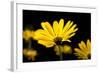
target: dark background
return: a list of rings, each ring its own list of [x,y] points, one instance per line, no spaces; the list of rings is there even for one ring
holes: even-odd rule
[[[66,43],[72,47],[73,50],[76,47],[78,47],[78,42],[79,44],[81,40],[82,42],[82,40],[86,42],[88,40],[86,39],[91,39],[91,14],[89,13],[84,13],[76,12],[78,13],[72,12],[60,12],[56,11],[58,12],[48,11],[43,11],[27,10],[23,10],[23,30],[28,29],[32,30],[36,30],[40,28],[42,28],[40,24],[41,24],[41,22],[47,21],[52,25],[54,20],[55,20],[59,21],[62,17],[64,19],[64,23],[67,23],[68,20],[74,21],[75,24],[77,24],[78,30],[76,33],[76,35],[71,38],[72,43],[71,41],[71,43],[65,42],[62,44],[66,44]],[[35,59],[35,62],[48,61],[59,61],[59,56],[56,56],[56,54],[54,50],[54,47],[49,48],[45,48],[45,46],[43,46],[37,43],[37,41],[32,40],[32,44],[31,44],[34,49],[37,50],[38,54]],[[63,60],[77,60],[77,57],[72,54],[71,55],[67,55],[63,54]],[[28,44],[23,38],[23,48],[28,48]],[[23,62],[31,62],[33,61],[29,60],[24,56],[23,57]]]

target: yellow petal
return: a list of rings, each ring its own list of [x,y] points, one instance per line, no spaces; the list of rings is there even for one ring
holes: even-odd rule
[[[75,52],[76,52],[83,55],[83,56],[87,56],[87,54],[86,54],[79,49],[77,48],[75,48]]]
[[[86,47],[86,49],[83,48],[81,43],[78,44],[82,52],[85,52],[83,53],[88,54],[89,52]]]
[[[73,34],[69,35],[69,38],[73,37],[76,33],[71,33]]]
[[[59,24],[59,29],[58,27],[59,32],[58,36],[61,37],[62,35],[64,23],[64,19],[60,19]]]
[[[72,41],[68,39],[68,40],[65,41],[71,42]]]
[[[77,27],[76,30],[75,28],[73,32],[75,32],[79,29]]]
[[[64,38],[64,40],[67,40],[68,38],[70,38],[75,35],[74,31],[76,31],[76,29],[74,29],[76,27],[76,25],[73,25],[70,29],[65,32],[65,34],[63,34],[63,38]],[[77,29],[78,30],[78,29]]]
[[[73,53],[77,56],[78,56],[79,59],[84,59],[82,60],[87,59],[88,59],[88,57],[83,55],[79,53]]]
[[[46,31],[41,29],[37,29],[39,30],[35,31],[34,38],[37,40],[43,40],[41,39],[48,40],[53,40],[53,37]]]
[[[46,36],[50,38],[50,39],[54,39],[54,37],[50,35],[47,31],[43,30],[40,31],[41,34]]]
[[[77,56],[79,57],[77,58],[83,58],[85,56],[79,53],[73,53]]]
[[[59,22],[55,21],[53,23],[53,28],[56,38],[59,32],[58,27],[59,29],[58,24],[58,23]]]
[[[76,25],[77,24],[73,25],[70,29],[66,31],[65,36],[70,34],[74,32]]]
[[[84,41],[81,41],[81,46],[84,50],[88,51],[86,44],[85,45]]]
[[[85,52],[85,50],[82,46],[80,42],[78,45],[83,52]]]
[[[65,26],[63,30],[63,34],[64,33],[72,26],[73,22],[69,21],[68,21]]]
[[[37,37],[35,37],[39,40],[51,41],[53,41],[48,37],[46,36],[41,34],[37,34]]]
[[[67,36],[63,37],[63,41],[66,41],[70,38],[76,34],[74,33],[70,35],[65,35]],[[69,40],[69,42],[70,42],[70,41]]]
[[[90,40],[87,40],[87,47],[89,52],[91,53],[91,44]]]
[[[53,36],[55,36],[55,35],[51,26],[48,22],[42,22],[41,25],[44,30],[48,31],[49,34]]]
[[[52,47],[56,44],[54,42],[50,41],[38,40],[38,43],[43,45],[47,47],[48,49],[48,47]]]

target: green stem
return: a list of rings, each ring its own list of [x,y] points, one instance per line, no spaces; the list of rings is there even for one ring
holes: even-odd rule
[[[29,49],[31,49],[31,39],[29,39]]]
[[[63,60],[62,51],[59,45],[59,48],[60,60]]]

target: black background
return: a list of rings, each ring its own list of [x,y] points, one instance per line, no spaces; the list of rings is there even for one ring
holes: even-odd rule
[[[72,12],[60,12],[56,11],[58,12],[48,11],[43,11],[27,10],[23,10],[23,30],[28,29],[32,30],[36,30],[40,28],[42,28],[40,24],[41,24],[41,22],[47,21],[52,25],[54,20],[55,20],[59,21],[62,17],[64,20],[64,24],[68,22],[68,20],[74,21],[75,24],[77,24],[78,30],[76,33],[76,35],[71,38],[72,43],[71,41],[71,43],[65,42],[62,44],[67,44],[71,46],[73,50],[76,47],[78,47],[78,42],[79,44],[81,40],[82,42],[82,40],[86,42],[87,39],[91,39],[91,14],[89,13],[82,13],[76,12],[78,13]],[[59,61],[59,56],[56,56],[56,54],[54,50],[54,47],[48,48],[37,43],[37,41],[33,40],[32,41],[32,46],[36,51],[37,49],[38,54],[35,59],[35,62],[48,61]],[[63,53],[63,60],[77,60],[77,57],[72,54],[70,55],[64,55]],[[23,48],[28,48],[28,44],[23,38]],[[23,62],[32,62],[32,61],[27,59],[27,58],[23,56]]]

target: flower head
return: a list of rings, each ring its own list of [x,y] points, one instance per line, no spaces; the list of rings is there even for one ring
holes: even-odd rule
[[[54,47],[54,51],[57,53],[55,54],[59,56],[60,54],[60,52],[59,52],[61,49],[61,53],[67,54],[70,54],[72,51],[71,47],[67,45],[61,46],[62,45],[57,45]],[[60,49],[60,50],[59,50],[59,49]]]
[[[75,35],[75,32],[79,29],[75,27],[78,25],[74,24],[73,25],[73,21],[68,21],[64,26],[64,19],[60,19],[60,21],[59,22],[55,21],[53,22],[53,26],[51,26],[49,22],[42,22],[41,25],[43,29],[40,29],[35,32],[35,39],[38,40],[38,43],[43,45],[47,47],[51,47],[57,44],[58,45],[62,43],[64,41],[66,41],[71,42],[70,38]]]
[[[27,41],[31,38],[35,39],[34,38],[34,31],[28,30],[28,29],[24,31],[23,32],[23,38]]]
[[[81,43],[78,44],[79,48],[76,48],[74,49],[76,53],[75,52],[76,57],[77,55],[79,59],[89,59],[91,55],[91,44],[90,40],[87,40],[87,41],[86,45],[82,40]]]
[[[23,55],[27,57],[29,60],[33,60],[34,62],[35,58],[36,54],[37,56],[37,51],[33,50],[25,49],[23,51]]]

